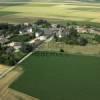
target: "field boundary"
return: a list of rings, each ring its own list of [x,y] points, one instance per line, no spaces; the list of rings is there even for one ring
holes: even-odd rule
[[[82,56],[96,57],[100,58],[100,55],[95,54],[93,55],[89,54],[75,53],[71,53],[64,51],[66,52],[54,51],[55,50],[50,51],[52,50],[48,51],[42,50],[44,51],[40,50],[33,53],[36,53],[33,55],[38,56],[53,56],[51,55],[56,56],[62,56],[67,55],[65,56],[69,55]]]

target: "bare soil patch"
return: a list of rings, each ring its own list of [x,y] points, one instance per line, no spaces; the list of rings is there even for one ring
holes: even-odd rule
[[[17,68],[7,74],[4,78],[0,79],[0,100],[38,100],[36,99],[35,98],[28,95],[14,90],[9,88],[9,87],[14,80],[15,80],[22,74],[23,70],[19,67],[20,68]],[[2,68],[6,66],[0,65],[0,68]]]
[[[4,73],[6,71],[11,67],[0,64],[0,74]]]

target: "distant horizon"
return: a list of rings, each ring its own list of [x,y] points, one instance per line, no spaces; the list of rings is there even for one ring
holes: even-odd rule
[[[100,2],[94,2],[82,1],[71,1],[61,2],[51,1],[53,2],[48,1],[50,2],[46,1],[41,1],[43,2],[39,1],[22,1],[24,2],[18,1],[20,2],[16,1],[6,1],[8,2],[4,1],[0,1],[0,3],[42,3],[40,4],[45,3],[52,3],[50,4],[55,3],[93,3],[97,4],[95,3],[100,3]]]
[[[34,2],[42,2],[40,3],[45,2],[52,3],[52,2],[56,3],[60,3],[73,2],[85,2],[94,3],[98,2],[96,3],[100,2],[100,0],[0,0],[0,3],[15,3],[13,2],[18,3],[27,3],[31,2],[29,3]]]

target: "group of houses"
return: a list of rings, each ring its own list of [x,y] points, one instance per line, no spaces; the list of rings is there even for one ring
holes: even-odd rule
[[[52,39],[57,40],[56,42],[59,42],[61,39],[61,42],[64,42],[70,44],[74,44],[78,42],[79,43],[82,45],[86,44],[87,42],[87,40],[78,36],[78,37],[71,33],[89,33],[100,34],[100,30],[99,28],[89,27],[88,28],[85,26],[74,25],[72,24],[68,26],[69,25],[54,24],[53,22],[52,24],[47,21],[41,20],[40,20],[35,23],[31,23],[16,24],[0,23],[0,64],[13,65],[17,63],[21,58],[36,48],[42,43],[43,43],[46,39],[49,43]],[[74,31],[71,30],[74,29]],[[73,37],[74,35],[74,39]],[[49,39],[50,41],[48,41]],[[68,38],[65,38],[66,37]]]
[[[12,33],[4,36],[4,34],[0,34],[0,43],[2,46],[6,46],[10,48],[14,48],[15,52],[18,52],[22,46],[22,42],[20,42],[12,41],[12,38],[17,36],[21,37],[22,35],[24,39],[25,34],[27,36],[33,36],[34,34],[34,38],[32,38],[28,41],[26,42],[25,40],[25,43],[33,44],[37,39],[40,40],[45,40],[46,39],[46,35],[45,37],[44,34],[43,30],[39,30],[35,31],[35,29],[36,25],[32,26],[34,25],[28,23],[24,23],[23,25],[22,23],[23,27],[19,29],[18,28],[17,35],[15,35],[15,34],[11,32]],[[5,29],[5,32],[9,31]]]
[[[49,26],[51,27],[42,27],[42,25],[38,25],[34,23],[33,24],[27,23],[23,23],[25,24],[20,24],[21,27],[22,25],[22,27],[18,29],[17,35],[22,36],[27,35],[32,36],[33,34],[35,38],[34,38],[26,42],[30,44],[31,44],[35,43],[35,39],[36,41],[37,39],[41,41],[44,40],[46,40],[46,38],[48,35],[52,35],[53,37],[54,33],[58,38],[61,38],[65,36],[67,36],[71,33],[69,31],[70,27],[71,27],[75,26],[74,27],[77,31],[79,33],[93,33],[100,34],[100,29],[95,28],[91,27],[93,28],[87,28],[86,26],[82,26],[74,25],[66,26],[55,24],[54,23]],[[13,47],[14,48],[16,52],[18,52],[22,45],[22,43],[20,42],[11,41],[10,39],[14,36],[14,33],[6,35],[7,36],[3,36],[5,35],[0,33],[0,44],[1,44],[5,45],[9,47]],[[0,31],[1,33],[1,29]]]

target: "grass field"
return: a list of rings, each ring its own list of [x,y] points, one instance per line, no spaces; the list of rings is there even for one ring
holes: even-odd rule
[[[87,55],[94,56],[92,55],[99,56],[100,56],[100,44],[94,43],[95,44],[91,44],[91,43],[86,45],[86,46],[72,45],[67,44],[60,42],[55,42],[55,40],[51,40],[51,41],[48,42],[48,41],[41,45],[40,51],[52,51],[59,52],[60,48],[61,49],[65,50],[63,51],[69,54],[76,54]]]
[[[65,20],[73,21],[77,21],[88,22],[100,23],[100,4],[98,3],[83,3],[79,2],[81,3],[20,3],[22,4],[18,3],[12,4],[13,3],[5,4],[0,4],[0,22],[6,22],[19,23],[24,22],[26,21],[31,22],[39,18],[43,18],[55,21],[61,21],[65,22]]]
[[[11,88],[12,88],[30,95],[40,99],[41,100],[100,100],[100,76],[100,58],[96,57],[83,56],[79,55],[68,55],[70,54],[58,55],[54,54],[50,53],[52,54],[45,54],[40,56],[39,54],[34,54],[31,56],[20,65],[21,66],[23,67],[24,71],[23,75],[12,84]]]

